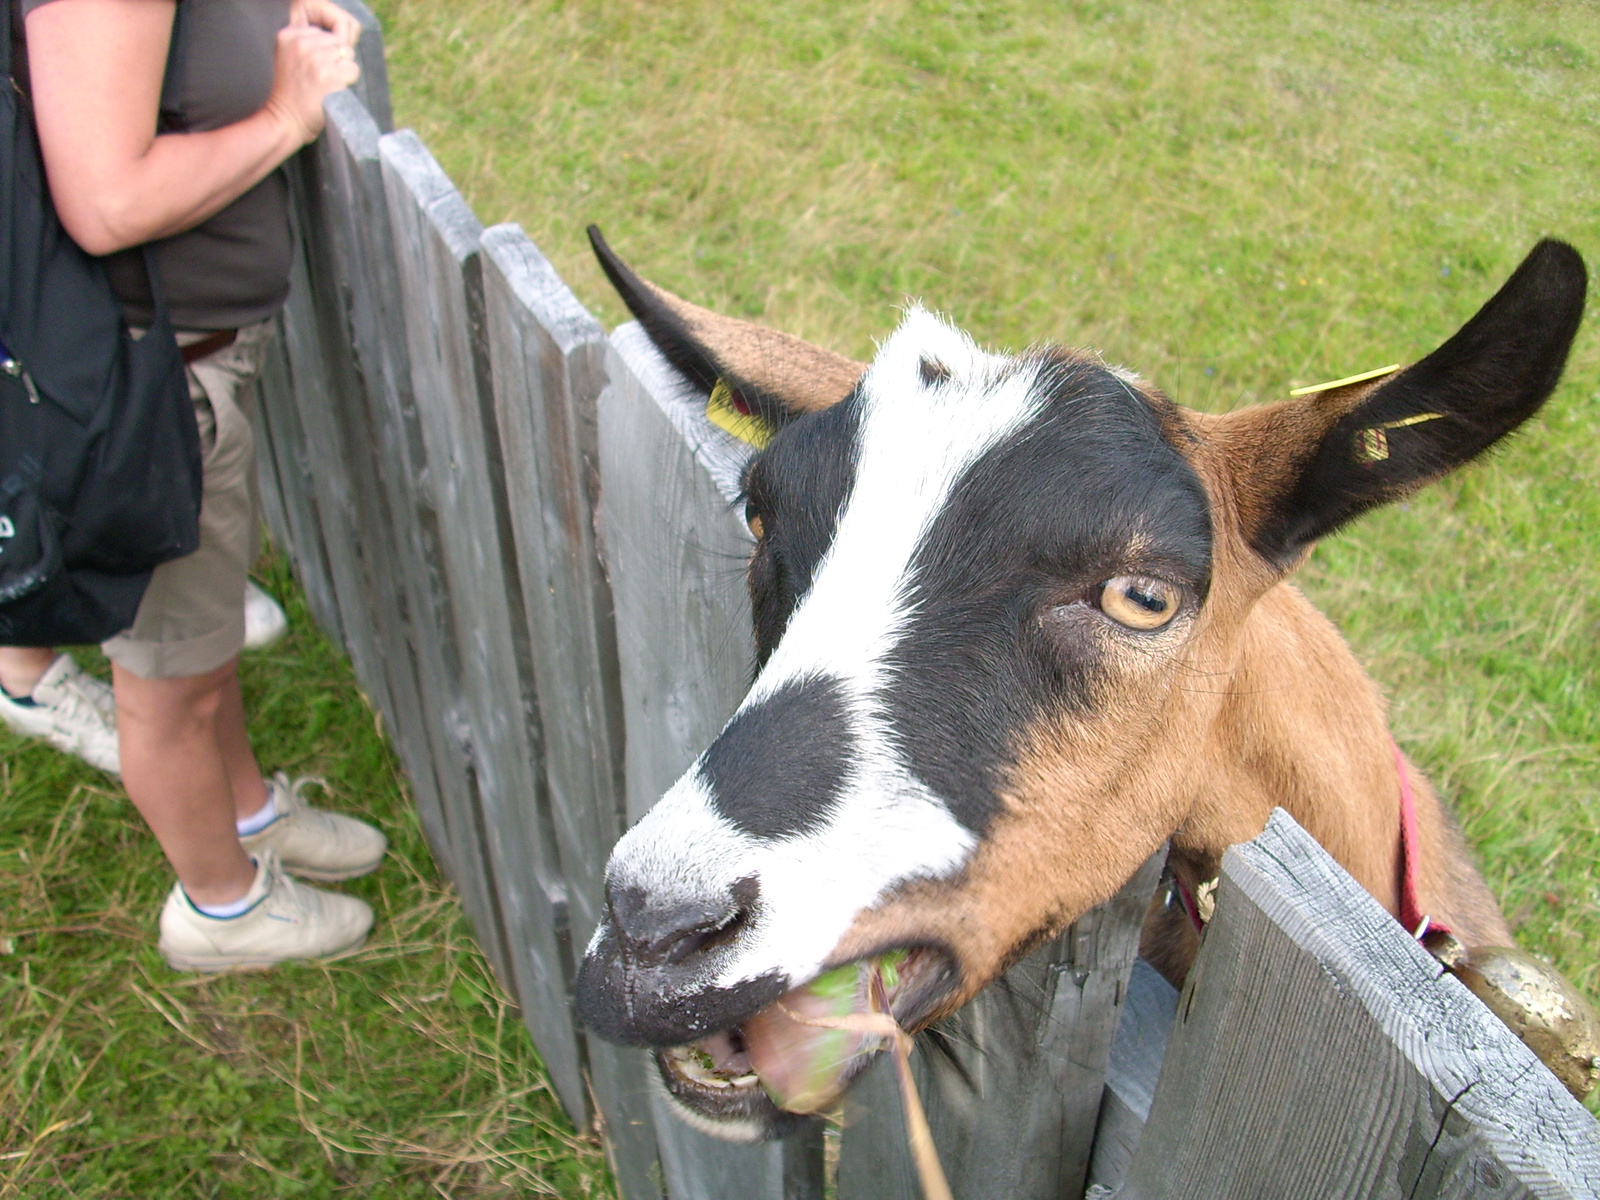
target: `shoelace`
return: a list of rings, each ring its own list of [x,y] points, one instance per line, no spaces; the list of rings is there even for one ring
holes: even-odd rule
[[[286,800],[286,804],[280,803],[280,815],[296,809],[311,808],[309,801],[303,796],[303,788],[314,783],[326,792],[331,792],[324,776],[302,776],[291,782],[287,772],[279,771],[274,774],[273,781],[276,789]]]

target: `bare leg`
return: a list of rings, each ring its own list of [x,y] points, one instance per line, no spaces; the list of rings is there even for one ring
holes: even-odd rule
[[[224,685],[217,717],[217,733],[232,796],[236,818],[243,819],[259,811],[268,800],[268,790],[248,739],[236,660]]]
[[[0,647],[0,687],[13,697],[22,698],[29,696],[35,686],[57,657],[57,651],[51,648],[21,647]]]
[[[150,826],[190,899],[199,904],[225,904],[241,898],[254,882],[255,871],[238,838],[235,822],[235,801],[228,759],[224,752],[222,729],[232,719],[223,716],[230,685],[237,698],[236,660],[199,676],[146,680],[114,664],[113,677],[118,710],[123,782],[132,800]],[[242,737],[242,709],[238,719]]]

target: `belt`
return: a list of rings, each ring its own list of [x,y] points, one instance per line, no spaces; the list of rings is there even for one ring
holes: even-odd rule
[[[237,335],[237,329],[229,329],[215,332],[193,342],[180,347],[180,355],[186,366],[223,349],[235,342]]]

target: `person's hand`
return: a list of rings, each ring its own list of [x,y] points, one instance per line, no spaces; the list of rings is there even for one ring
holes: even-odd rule
[[[355,47],[362,32],[357,18],[332,0],[293,0],[290,12],[290,25],[308,25],[327,30],[351,48]]]
[[[286,126],[302,145],[316,139],[324,124],[323,101],[326,96],[354,84],[361,74],[352,49],[360,31],[355,19],[328,0],[298,0],[292,9],[291,22],[277,36],[274,83],[265,108]]]

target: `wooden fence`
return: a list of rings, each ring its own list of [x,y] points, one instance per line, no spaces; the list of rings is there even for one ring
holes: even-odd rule
[[[602,909],[602,870],[611,845],[716,735],[748,684],[753,654],[741,571],[750,536],[730,505],[747,448],[708,423],[699,400],[632,324],[607,335],[516,225],[484,228],[417,137],[391,131],[381,40],[371,13],[349,0],[364,25],[361,88],[329,99],[327,135],[291,164],[298,251],[279,338],[262,382],[260,453],[264,510],[274,540],[290,557],[318,623],[343,646],[403,762],[423,828],[500,980],[517,1002],[567,1113],[601,1128],[626,1200],[821,1200],[831,1168],[843,1200],[912,1200],[917,1194],[890,1072],[875,1068],[855,1091],[831,1152],[820,1127],[778,1143],[742,1147],[711,1140],[670,1115],[645,1053],[589,1038],[573,1018],[570,981]],[[916,1075],[957,1197],[1044,1200],[1082,1196],[1600,1196],[1600,1128],[1467,992],[1446,976],[1285,816],[1256,842],[1229,853],[1215,921],[1182,998],[1136,958],[1138,929],[1161,865],[1153,858],[1118,896],[1026,960],[944,1026],[939,1050],[916,1055]]]

